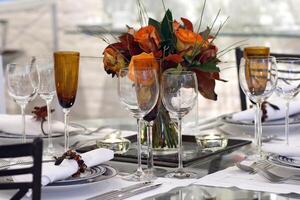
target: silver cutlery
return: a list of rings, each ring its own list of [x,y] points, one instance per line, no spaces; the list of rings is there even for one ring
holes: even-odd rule
[[[146,187],[147,186],[151,184],[153,182],[147,181],[148,182],[144,182],[136,184],[126,187],[116,190],[111,191],[103,194],[92,197],[86,200],[93,200],[102,199],[106,199],[117,196],[118,195],[120,195],[124,193],[139,189],[140,188]]]
[[[285,181],[290,180],[300,181],[300,175],[293,175],[285,177],[280,176],[271,172],[266,169],[258,167],[257,168],[257,173],[261,175],[269,181],[272,182],[277,183]]]
[[[269,171],[270,168],[274,166],[273,165],[265,161],[260,161],[258,162],[253,164],[249,166],[241,164],[242,163],[235,163],[235,164],[238,168],[251,174],[253,174],[257,173],[262,176],[266,179],[271,182],[277,183],[282,182],[288,180],[293,180],[300,181],[300,175],[292,175],[287,177],[283,177],[278,175],[274,173]]]
[[[83,145],[87,144],[88,142],[95,141],[95,143],[97,139],[100,139],[98,138],[94,138],[92,139],[83,140],[79,140],[75,141],[71,146],[70,144],[70,149],[76,149],[82,146]],[[106,133],[106,135],[100,138],[104,138],[109,134],[114,133],[119,131],[117,130],[115,130],[108,133]],[[95,129],[94,133],[102,129],[102,128],[96,131]],[[83,134],[86,135],[90,135],[88,134]]]
[[[147,192],[155,189],[161,186],[163,184],[156,184],[154,185],[153,185],[141,188],[142,189],[139,189],[128,192],[123,193],[115,196],[113,196],[110,198],[105,200],[122,200],[133,196]]]

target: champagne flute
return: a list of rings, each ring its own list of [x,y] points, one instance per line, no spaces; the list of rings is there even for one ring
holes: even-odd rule
[[[158,81],[157,74],[155,70],[145,68],[140,70],[134,70],[134,74],[125,68],[120,70],[118,77],[118,94],[122,104],[131,114],[135,118],[137,119],[137,125],[138,129],[137,138],[137,148],[138,166],[137,171],[133,174],[123,178],[130,181],[143,181],[148,179],[148,178],[143,171],[141,165],[141,124],[143,117],[147,114],[153,109],[156,104],[158,98],[159,92],[159,86]]]
[[[60,104],[63,109],[64,115],[64,130],[65,136],[64,149],[66,152],[69,148],[69,140],[68,121],[70,109],[73,105],[75,101],[77,91],[78,83],[79,63],[80,53],[72,51],[59,51],[54,53],[54,65],[55,77],[56,91],[58,99]]]
[[[277,64],[278,80],[277,82],[276,93],[285,100],[286,105],[285,128],[285,141],[288,146],[289,144],[289,103],[291,99],[292,99],[299,93],[300,89],[300,58],[299,58],[280,57],[282,58],[276,58]]]
[[[26,143],[26,135],[25,128],[26,130],[25,115],[25,110],[28,103],[36,97],[36,95],[38,87],[38,79],[37,70],[35,62],[35,58],[33,57],[30,64],[15,64],[17,63],[8,64],[6,70],[6,82],[9,94],[21,108],[22,120],[22,143]]]
[[[256,141],[257,150],[256,154],[258,158],[262,158],[262,153],[261,149],[262,143],[262,128],[261,119],[262,115],[261,108],[262,104],[267,98],[271,96],[271,95],[275,89],[277,81],[277,76],[276,61],[275,57],[269,56],[252,56],[254,57],[249,57],[241,59],[241,64],[239,74],[239,82],[241,87],[243,91],[249,99],[256,103],[255,127],[255,131]]]
[[[195,73],[191,71],[165,71],[162,76],[162,97],[163,103],[166,109],[173,115],[177,118],[178,122],[178,167],[176,171],[167,174],[166,177],[183,179],[188,178],[196,178],[198,174],[184,170],[183,165],[183,158],[182,135],[181,131],[182,129],[182,119],[194,106],[196,102],[198,89],[197,79]]]
[[[52,133],[51,112],[51,103],[55,95],[55,91],[54,70],[54,66],[52,59],[38,59],[37,61],[38,65],[38,69],[40,84],[39,83],[38,93],[41,98],[46,102],[47,107],[47,111],[48,137],[48,146],[46,151],[46,155],[53,156],[55,152],[54,153],[54,148],[52,140]]]

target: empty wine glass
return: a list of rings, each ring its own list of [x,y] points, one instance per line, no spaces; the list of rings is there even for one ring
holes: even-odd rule
[[[39,82],[38,94],[46,103],[47,107],[47,111],[48,137],[48,146],[46,151],[46,155],[53,156],[54,154],[54,148],[52,140],[52,133],[51,112],[51,103],[55,94],[55,90],[54,71],[54,67],[53,60],[51,59],[43,59],[44,58],[36,60],[38,64]]]
[[[285,135],[286,141],[285,139],[287,146],[289,143],[289,104],[290,100],[296,96],[299,93],[300,89],[300,58],[299,58],[280,57],[282,58],[276,58],[277,64],[278,80],[277,82],[276,93],[286,101],[286,106],[285,127]]]
[[[8,90],[9,95],[14,99],[16,103],[20,106],[22,115],[22,143],[26,143],[25,122],[25,109],[28,103],[35,98],[37,92],[38,86],[38,75],[35,60],[35,58],[32,58],[31,62],[27,64],[19,64],[11,63],[13,64],[8,64],[6,70],[6,82]]]
[[[162,76],[162,90],[161,88],[162,96],[162,100],[165,107],[169,112],[177,118],[178,122],[178,167],[176,171],[167,174],[166,177],[177,178],[183,179],[186,178],[193,178],[197,177],[197,173],[189,172],[183,169],[183,158],[182,135],[181,131],[182,129],[182,119],[194,106],[196,102],[198,89],[196,74],[191,71],[165,71]]]
[[[242,59],[239,74],[239,82],[243,92],[247,95],[249,99],[256,103],[255,128],[255,142],[257,147],[257,151],[256,153],[258,158],[262,158],[261,144],[262,146],[261,136],[262,138],[262,128],[261,119],[262,115],[261,108],[262,104],[267,98],[271,96],[271,95],[275,89],[277,80],[277,76],[276,61],[275,57],[267,56],[255,56]]]
[[[137,125],[138,129],[137,138],[137,148],[138,166],[137,171],[133,174],[123,178],[130,181],[143,181],[148,179],[148,178],[143,171],[141,165],[141,124],[142,118],[152,110],[156,104],[158,98],[159,92],[159,88],[157,74],[155,70],[150,69],[134,70],[134,74],[127,69],[121,69],[118,76],[118,94],[122,104],[131,114],[135,118],[137,119]]]
[[[65,136],[64,149],[65,151],[69,150],[69,133],[68,129],[69,113],[71,108],[74,104],[76,97],[77,90],[78,84],[79,64],[80,54],[79,52],[69,51],[59,51],[54,53],[54,65],[55,79],[56,91],[58,99],[60,104],[63,109],[64,115],[64,130]]]

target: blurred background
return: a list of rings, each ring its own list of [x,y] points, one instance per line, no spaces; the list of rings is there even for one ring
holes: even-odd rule
[[[54,50],[71,50],[80,51],[81,55],[86,57],[81,59],[79,86],[75,105],[72,107],[71,120],[78,120],[94,118],[106,118],[129,117],[128,112],[123,109],[118,99],[117,92],[117,80],[107,75],[103,68],[101,56],[103,50],[107,44],[102,41],[100,37],[108,37],[113,43],[115,36],[126,30],[125,24],[139,28],[136,0],[87,0],[83,1],[69,0],[52,1],[48,0],[0,0],[0,49],[2,53],[4,68],[7,63],[27,58],[31,56],[44,57],[51,57]],[[202,28],[211,25],[220,8],[221,12],[215,24],[215,29],[230,16],[215,42],[221,51],[234,43],[241,41],[240,45],[260,45],[269,46],[274,53],[290,53],[297,54],[300,48],[300,14],[297,10],[300,5],[300,0],[253,0],[249,1],[231,0],[208,0],[206,6],[203,17]],[[224,62],[221,67],[227,69],[222,71],[221,76],[229,82],[225,83],[217,83],[216,90],[218,97],[218,101],[207,100],[199,95],[198,105],[191,114],[198,112],[200,117],[214,116],[240,110],[240,104],[234,49],[220,58]],[[196,25],[199,21],[203,7],[203,0],[164,0],[166,7],[172,10],[174,18],[187,17]],[[149,16],[158,20],[162,19],[164,12],[161,0],[143,0]],[[19,108],[8,95],[4,85],[0,92],[5,95],[4,102],[1,102],[1,106],[5,106],[6,113],[20,113]],[[27,107],[26,113],[30,113],[33,107],[45,104],[38,98]],[[56,109],[56,115],[60,116],[62,112],[55,99],[53,105]]]

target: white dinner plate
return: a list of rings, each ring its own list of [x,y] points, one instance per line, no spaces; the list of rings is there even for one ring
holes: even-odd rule
[[[232,114],[227,114],[229,115],[225,115],[220,118],[221,121],[224,125],[219,128],[230,134],[236,135],[245,134],[250,135],[254,135],[254,122],[252,121],[245,121],[233,120],[232,118]],[[275,120],[264,122],[263,121],[262,126],[263,134],[270,134],[279,136],[283,136],[284,134],[285,123],[284,119],[279,119],[281,120]],[[300,116],[299,114],[290,117],[290,133],[296,132],[300,127]]]
[[[288,158],[288,157],[275,154],[274,154],[267,156],[267,160],[272,163],[276,165],[281,167],[285,167],[291,169],[300,170],[300,160],[292,158]]]
[[[85,186],[90,186],[92,185],[111,178],[117,175],[117,170],[110,166],[101,164],[101,165],[93,167],[92,168],[95,172],[94,171],[91,175],[90,173],[90,178],[83,177],[73,178],[65,180],[56,182],[43,187],[43,191],[49,191],[56,190],[54,191],[61,190],[70,190]],[[105,168],[105,172],[101,175],[101,169],[97,169],[95,168],[100,168],[98,167]]]

